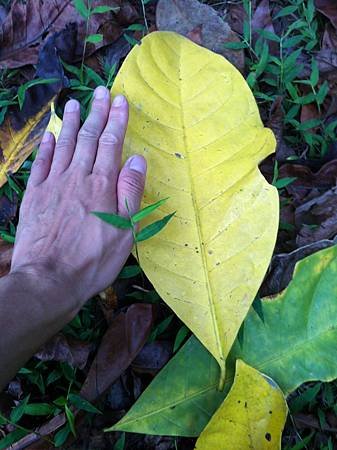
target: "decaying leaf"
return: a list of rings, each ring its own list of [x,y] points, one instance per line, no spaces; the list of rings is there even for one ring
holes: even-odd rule
[[[92,401],[98,398],[121,374],[131,363],[143,346],[149,335],[152,324],[152,305],[148,304],[133,304],[128,309],[126,313],[120,312],[111,323],[101,342],[98,352],[92,364],[87,377],[81,389],[81,396],[87,400]]]
[[[93,349],[93,344],[69,338],[60,333],[59,333],[42,346],[35,355],[36,358],[42,361],[55,361],[66,362],[73,367],[79,367],[81,370],[85,367],[90,353]]]
[[[315,5],[318,11],[319,11],[327,17],[331,22],[334,27],[337,28],[337,5],[335,1],[336,0],[315,0]]]
[[[236,364],[236,372],[233,385],[228,395],[221,406],[216,412],[198,439],[196,445],[195,450],[208,450],[212,449],[223,450],[280,450],[281,437],[287,415],[287,406],[282,391],[272,379],[246,364],[239,359]]]
[[[273,256],[268,273],[263,283],[259,292],[260,296],[268,296],[277,294],[287,287],[292,278],[296,263],[302,259],[318,251],[332,246],[337,243],[336,237],[334,240],[325,239],[306,245],[288,253],[277,254]]]
[[[329,381],[337,378],[337,368],[335,362],[337,355],[337,305],[336,301],[337,289],[335,281],[337,274],[337,245],[314,254],[297,263],[293,279],[285,291],[272,300],[267,299],[260,301],[261,310],[258,315],[252,307],[244,323],[244,332],[240,343],[236,341],[229,357],[226,375],[225,391],[226,393],[232,380],[235,362],[238,357],[274,379],[287,396],[303,383],[314,380]],[[217,391],[218,368],[215,361],[195,337],[192,337],[162,370],[128,412],[112,429],[153,434],[191,436],[198,436],[218,407],[225,394]]]
[[[93,15],[89,22],[89,27],[86,31],[86,20],[77,12],[73,2],[69,0],[51,0],[47,2],[43,0],[28,0],[24,2],[16,0],[11,4],[11,9],[1,27],[0,38],[0,68],[13,68],[28,64],[36,64],[39,50],[39,46],[47,34],[63,30],[67,24],[74,23],[77,29],[77,37],[75,53],[77,59],[81,57],[85,35],[90,34],[102,33],[104,37],[101,41],[88,46],[87,53],[91,53],[98,48],[112,42],[119,37],[122,32],[121,28],[112,22],[113,16],[111,12]],[[106,1],[94,0],[91,7],[106,5]],[[109,5],[118,8],[120,3],[110,0]]]
[[[172,344],[170,341],[162,340],[159,340],[145,344],[143,348],[136,357],[132,363],[132,367],[134,371],[142,373],[148,373],[154,376],[169,360],[172,355]]]
[[[238,35],[231,29],[227,22],[224,21],[211,6],[201,3],[197,0],[160,0],[157,5],[156,14],[156,22],[158,30],[163,31],[173,31],[189,38],[198,44],[224,56],[240,71],[244,71],[244,55],[243,50],[234,50],[226,49],[224,44],[228,42],[240,42]]]
[[[295,216],[296,223],[300,229],[296,239],[297,244],[300,246],[306,245],[323,239],[333,239],[337,234],[337,211],[336,207],[337,197],[337,188],[335,187],[323,194],[306,202],[297,208]]]
[[[254,12],[252,19],[252,29],[255,33],[257,29],[261,29],[266,30],[270,32],[275,33],[274,27],[273,26],[270,8],[270,0],[261,0],[258,5]]]
[[[49,120],[51,103],[53,99],[59,92],[66,83],[62,66],[58,55],[57,40],[67,35],[67,33],[57,33],[49,38],[40,49],[36,74],[40,78],[48,78],[56,80],[52,83],[35,85],[26,91],[23,106],[21,111],[17,108],[8,112],[5,122],[0,126],[0,187],[7,181],[7,175],[14,173],[19,169],[21,165],[39,144],[43,133]]]
[[[151,221],[176,210],[176,215],[161,233],[139,245],[140,264],[160,295],[212,353],[222,369],[223,378],[225,361],[239,328],[251,304],[266,271],[274,245],[278,223],[278,198],[276,189],[268,184],[257,168],[258,163],[275,149],[275,140],[271,131],[263,127],[253,95],[239,72],[224,58],[197,45],[177,34],[168,32],[155,32],[144,38],[141,45],[134,48],[126,59],[114,83],[113,94],[124,93],[130,102],[130,120],[124,148],[125,157],[141,152],[147,159],[149,168],[144,200],[144,207],[168,196],[168,201],[153,214]]]
[[[39,144],[43,133],[49,120],[50,112],[50,102],[47,102],[36,115],[29,117],[22,127],[18,126],[14,117],[9,116],[0,128],[0,187],[6,183],[7,179],[7,174],[15,173],[20,167],[25,160]]]

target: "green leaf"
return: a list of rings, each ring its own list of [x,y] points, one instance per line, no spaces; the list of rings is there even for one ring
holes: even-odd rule
[[[21,401],[19,405],[18,405],[13,409],[12,409],[10,417],[11,422],[16,423],[20,420],[25,413],[25,410],[29,400],[30,396],[30,394]]]
[[[101,411],[89,402],[80,396],[75,394],[70,393],[68,397],[69,402],[78,409],[83,410],[90,413],[98,414],[102,414]]]
[[[148,339],[148,342],[152,342],[160,335],[166,330],[171,323],[174,317],[174,315],[172,314],[166,318],[158,324],[152,332]]]
[[[264,41],[262,51],[257,65],[256,66],[256,77],[258,77],[263,74],[264,71],[268,62],[269,56],[269,48],[267,43],[265,42]]]
[[[143,31],[145,28],[143,24],[133,24],[129,25],[126,29],[126,31]]]
[[[116,227],[116,228],[125,229],[130,229],[132,228],[132,224],[129,218],[128,218],[111,213],[96,212],[92,212],[92,214],[96,216],[105,222]]]
[[[320,126],[321,122],[319,119],[311,119],[309,120],[308,120],[299,125],[298,128],[299,131],[305,131],[309,130],[318,126]]]
[[[65,412],[69,426],[71,431],[74,436],[75,437],[76,437],[75,420],[74,414],[73,413],[70,408],[69,408],[67,404],[65,406]]]
[[[76,10],[80,15],[86,19],[88,19],[90,16],[90,12],[83,0],[73,0],[73,3]]]
[[[281,38],[274,33],[270,31],[263,29],[260,29],[256,30],[260,35],[261,36],[268,40],[274,41],[278,43],[281,41]]]
[[[223,44],[224,48],[227,49],[238,50],[242,49],[247,48],[247,44],[243,42],[227,42]]]
[[[175,212],[174,212],[155,222],[145,227],[139,232],[136,235],[136,242],[140,242],[148,239],[152,237],[161,231],[175,214]]]
[[[295,177],[286,177],[276,180],[273,184],[277,189],[281,189],[285,187],[294,182],[297,178]]]
[[[175,353],[180,347],[188,335],[189,335],[190,331],[186,325],[182,325],[180,329],[178,331],[174,342],[173,353]]]
[[[197,339],[193,336],[160,372],[125,416],[115,425],[107,431],[128,431],[162,435],[167,434],[181,436],[198,436],[224,398],[224,394],[217,390],[220,372],[215,360]]]
[[[62,64],[66,70],[70,73],[71,73],[79,78],[80,78],[81,74],[81,70],[77,67],[73,65],[68,64],[64,61],[61,59]]]
[[[287,48],[294,47],[300,43],[304,38],[303,35],[296,35],[294,36],[284,40],[283,44],[283,48]]]
[[[274,379],[287,396],[303,383],[313,380],[331,381],[337,378],[337,301],[337,245],[311,255],[297,264],[294,277],[287,289],[271,301],[269,299],[261,300],[261,305],[264,322],[252,307],[245,321],[245,329],[242,344],[236,341],[228,358],[224,393],[217,391],[219,372],[216,362],[194,336],[190,339],[162,370],[148,387],[126,415],[110,429],[151,434],[189,436],[198,436],[225,396],[231,384],[235,360],[239,358]]]
[[[85,70],[86,73],[89,79],[94,82],[97,86],[101,85],[105,85],[105,82],[101,76],[94,71],[94,70],[87,66],[84,66]]]
[[[118,12],[120,8],[118,7],[109,6],[101,5],[103,6],[98,6],[94,8],[91,10],[91,14],[99,14],[106,13],[112,11],[114,12]]]
[[[70,428],[68,424],[67,424],[59,430],[55,435],[54,439],[54,443],[55,447],[60,447],[64,444],[68,437],[70,433]]]
[[[12,244],[16,243],[15,242],[15,237],[12,236],[5,232],[0,232],[0,236],[3,240]]]
[[[122,270],[118,276],[119,279],[125,279],[132,278],[140,274],[141,272],[141,268],[137,265],[132,265],[130,266],[125,266]]]
[[[315,102],[316,98],[315,94],[311,93],[309,93],[309,94],[302,97],[299,97],[293,102],[303,105]]]
[[[86,42],[96,44],[96,43],[100,43],[103,39],[103,35],[101,34],[90,34],[92,35],[88,35],[85,40]]]
[[[124,33],[123,36],[128,43],[132,46],[138,45],[139,43],[139,41],[137,40],[132,36],[126,33]]]
[[[2,109],[1,107],[0,114],[0,125],[4,122],[8,107],[7,109],[7,107],[3,107]]]
[[[166,198],[161,200],[160,200],[157,202],[144,208],[140,211],[132,216],[132,220],[135,224],[136,223],[145,218],[158,208],[168,200],[168,198]]]
[[[44,403],[34,403],[26,405],[24,413],[25,414],[32,416],[47,416],[53,414],[56,408],[52,404]]]
[[[293,414],[302,410],[311,402],[315,399],[321,388],[321,383],[316,383],[315,385],[308,388],[303,392],[297,395],[296,396],[289,404],[290,410]]]
[[[33,80],[32,80],[20,86],[17,93],[19,105],[20,109],[22,109],[24,103],[26,91],[31,87],[36,85],[51,84],[56,82],[60,80],[58,78],[54,78],[46,79],[38,78]]]
[[[284,62],[284,66],[285,70],[292,69],[296,63],[298,58],[299,58],[302,53],[302,49],[301,48],[297,50],[296,49],[293,53],[292,51],[291,54],[285,58]]]
[[[316,97],[318,103],[321,104],[323,103],[325,99],[329,92],[329,85],[327,81],[325,81],[320,87]]]
[[[290,15],[296,11],[297,11],[298,7],[299,6],[293,5],[291,5],[283,8],[275,15],[274,20],[278,19],[282,17]]]
[[[312,58],[311,73],[310,78],[310,82],[313,87],[314,87],[318,84],[319,80],[319,71],[318,64],[315,58]]]
[[[8,434],[2,439],[0,441],[0,450],[5,450],[9,448],[11,444],[15,443],[17,441],[23,437],[28,433],[23,430],[19,429],[17,429]]]
[[[114,445],[114,446],[113,450],[124,450],[125,446],[125,442],[126,438],[125,437],[125,433],[122,433],[121,435]]]

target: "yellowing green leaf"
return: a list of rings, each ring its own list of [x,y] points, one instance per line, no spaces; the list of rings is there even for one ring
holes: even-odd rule
[[[6,183],[7,179],[6,174],[15,173],[38,145],[49,118],[50,103],[46,103],[36,115],[24,120],[23,123],[17,123],[16,118],[9,116],[1,126],[0,129],[0,187]]]
[[[112,428],[132,432],[167,435],[198,436],[219,405],[231,383],[236,359],[241,358],[251,366],[273,378],[278,384],[286,396],[302,384],[313,380],[330,381],[337,378],[337,301],[337,245],[311,255],[297,264],[293,280],[282,294],[271,300],[262,299],[259,315],[252,307],[245,320],[243,336],[240,342],[236,341],[227,360],[225,391],[221,396],[217,395],[216,384],[218,377],[217,363],[195,337],[191,338],[157,376],[125,416]]]
[[[236,365],[236,372],[233,385],[227,397],[214,415],[197,441],[195,450],[208,450],[212,449],[221,450],[280,450],[281,437],[287,415],[287,406],[281,390],[272,379],[262,374],[239,359]]]
[[[258,170],[258,163],[275,150],[275,140],[271,131],[263,127],[253,95],[239,72],[225,59],[177,34],[168,32],[158,32],[150,34],[130,52],[115,80],[112,94],[124,93],[130,102],[130,119],[125,146],[125,157],[141,152],[147,159],[149,168],[143,207],[169,196],[168,201],[151,215],[151,221],[176,210],[176,214],[161,233],[139,245],[140,263],[146,274],[162,297],[216,358],[224,374],[224,363],[235,337],[265,274],[274,245],[278,223],[278,199],[276,189],[268,184]]]
[[[212,355],[203,347],[197,339],[193,336],[169,362],[164,368],[154,379],[138,400],[134,404],[126,415],[116,424],[107,431],[119,431],[136,432],[157,435],[198,436],[206,425],[224,398],[224,392],[218,390],[219,376],[219,367]]]

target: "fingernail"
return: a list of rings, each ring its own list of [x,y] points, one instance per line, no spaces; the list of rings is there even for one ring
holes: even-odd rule
[[[130,169],[137,171],[145,175],[146,173],[147,167],[145,159],[143,157],[136,155],[135,155],[128,160],[127,165],[128,165]]]
[[[46,143],[50,142],[53,136],[53,134],[51,132],[47,131],[45,131],[42,138],[41,143]]]
[[[113,106],[115,107],[119,107],[123,105],[126,99],[125,98],[123,95],[117,95],[114,99],[112,103]]]
[[[65,106],[65,112],[75,112],[79,110],[79,105],[78,101],[72,99],[67,102]]]
[[[109,93],[109,91],[103,86],[99,86],[95,89],[94,94],[94,98],[98,100],[101,100],[108,97]]]

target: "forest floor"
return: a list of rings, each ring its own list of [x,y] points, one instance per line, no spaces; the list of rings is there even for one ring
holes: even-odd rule
[[[111,8],[88,16],[81,0],[28,0],[24,5],[18,1],[0,0],[0,149],[6,159],[6,145],[13,146],[13,136],[21,140],[18,156],[20,167],[11,162],[6,168],[5,181],[0,189],[0,276],[8,271],[20,206],[38,141],[47,122],[51,98],[57,96],[56,111],[61,118],[65,102],[70,98],[80,99],[82,119],[86,116],[94,88],[101,84],[110,87],[125,57],[144,35],[158,29],[178,31],[196,42],[226,56],[243,74],[254,93],[264,124],[273,130],[277,140],[277,151],[260,165],[262,173],[279,191],[281,212],[278,238],[270,268],[261,288],[260,296],[274,295],[285,288],[289,281],[288,267],[304,257],[334,244],[337,233],[337,138],[337,7],[334,0],[262,0],[202,1],[210,9],[199,24],[199,3],[195,0],[164,0],[159,10],[156,0],[91,0],[92,8],[98,5]],[[112,287],[87,303],[77,317],[35,355],[0,394],[0,448],[48,448],[91,449],[188,450],[194,448],[195,439],[102,431],[122,417],[160,370],[180,348],[190,335],[189,331],[157,294],[147,279],[144,284],[135,260],[130,257],[125,268]],[[300,387],[289,398],[290,413],[283,436],[283,450],[315,449],[328,450],[337,448],[337,383],[310,382]],[[81,401],[79,394],[99,351],[102,360],[115,361],[110,352],[120,352],[121,358],[128,349],[124,346],[102,346],[102,339],[109,333],[118,341],[120,331],[114,329],[116,317],[137,301],[152,304],[155,318],[149,335],[143,332],[144,342],[136,343],[142,350],[130,360],[127,368],[106,365],[101,375],[109,387],[90,403]],[[205,23],[212,20],[214,11],[228,24],[230,32],[224,37],[223,31],[211,26],[207,29]],[[34,133],[25,134],[24,125],[29,120],[34,122]],[[79,408],[82,412],[75,418],[71,407]],[[33,433],[38,427],[43,439]]]

